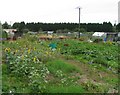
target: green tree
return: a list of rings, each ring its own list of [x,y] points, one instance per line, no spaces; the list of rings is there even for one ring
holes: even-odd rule
[[[19,31],[23,32],[23,29],[25,29],[25,22],[21,22],[19,27]]]
[[[29,29],[23,29],[23,31],[22,29],[23,33],[28,33],[29,31]]]
[[[87,31],[83,28],[80,28],[79,30],[79,28],[75,28],[74,31],[80,33],[85,33]],[[80,39],[80,35],[79,33],[79,37]]]
[[[75,32],[79,32],[83,33],[87,31],[83,28],[78,29],[80,28],[78,28],[75,28],[74,30]]]
[[[105,32],[113,32],[113,27],[111,23],[110,22],[106,23],[108,22],[103,22],[103,29],[102,27],[104,33]]]
[[[116,26],[116,29],[119,33],[120,31],[120,23]]]
[[[20,22],[22,23],[15,22],[17,23],[14,23],[12,27],[19,30],[19,31],[23,31],[21,30],[25,29],[25,22]]]
[[[43,32],[42,28],[39,28],[38,33],[39,33]]]
[[[41,29],[40,28],[44,31],[52,31],[63,30],[60,32],[65,32],[63,31],[67,29],[71,31],[72,31],[77,29],[78,27],[78,23],[38,23],[40,22],[36,23],[32,22],[30,23],[26,23],[26,24],[23,22],[19,23],[15,23],[13,24],[13,28],[17,28],[21,31],[24,29],[29,29],[30,31],[37,32]],[[84,30],[88,32],[111,32],[113,31],[113,27],[111,23],[109,22],[105,22],[101,23],[86,23],[88,24],[84,23],[81,23],[81,27],[79,27],[84,29],[80,29],[80,32],[84,31]],[[79,32],[79,29],[76,31]]]
[[[58,29],[57,31],[56,29],[56,33],[62,33],[64,31],[62,29]]]
[[[63,29],[64,34],[65,33],[70,32],[70,30],[68,29]]]
[[[20,23],[16,22],[15,22],[12,27],[12,28],[17,29],[20,27]]]
[[[3,29],[9,29],[11,26],[6,22],[2,25]]]
[[[23,32],[25,31],[23,30],[27,28],[26,27],[25,22],[20,22],[22,23],[15,22],[17,23],[14,23],[12,27],[18,30],[18,32],[24,33]]]

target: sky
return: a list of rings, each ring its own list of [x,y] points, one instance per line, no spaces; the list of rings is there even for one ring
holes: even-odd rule
[[[64,22],[69,23],[67,22],[74,23],[78,23],[79,21],[79,10],[75,8],[79,6],[81,7],[80,20],[81,23],[97,23],[110,22],[113,24],[118,22],[118,3],[120,0],[0,0],[0,20],[3,24],[6,20],[9,24],[13,24],[15,22],[19,22],[23,21],[27,23],[28,22],[34,22],[53,23],[60,23]]]

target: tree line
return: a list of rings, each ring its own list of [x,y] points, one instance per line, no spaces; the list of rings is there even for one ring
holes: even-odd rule
[[[18,29],[18,31],[23,32],[31,31],[35,32],[42,31],[55,31],[55,32],[59,30],[74,31],[79,30],[78,28],[79,24],[77,23],[44,23],[36,22],[38,23],[32,22],[28,23],[22,22],[15,22],[12,26],[10,25],[6,22],[3,24],[2,23],[2,27],[5,29],[12,28]],[[81,23],[80,25],[80,29],[82,33],[82,31],[91,32],[116,32],[120,31],[120,24],[116,25],[113,25],[109,22],[104,22],[102,23]]]

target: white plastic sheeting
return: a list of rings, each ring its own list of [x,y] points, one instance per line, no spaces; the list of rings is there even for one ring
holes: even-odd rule
[[[106,33],[102,32],[95,32],[92,36],[98,37],[102,37],[102,36],[106,37]]]

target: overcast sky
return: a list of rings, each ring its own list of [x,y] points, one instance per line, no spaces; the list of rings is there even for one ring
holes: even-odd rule
[[[3,24],[6,20],[9,23],[19,22],[23,21],[28,22],[44,22],[48,23],[63,22],[70,22],[77,23],[79,22],[78,17],[78,9],[76,9],[77,6],[81,6],[82,7],[81,12],[81,23],[103,23],[104,21],[108,22],[115,23],[115,20],[118,21],[118,1],[120,0],[0,0],[0,20]]]

